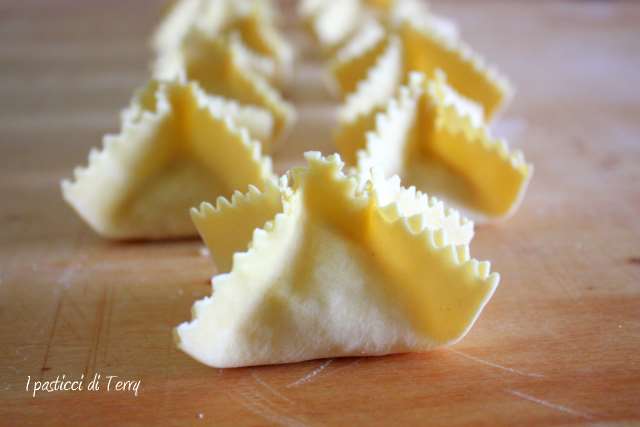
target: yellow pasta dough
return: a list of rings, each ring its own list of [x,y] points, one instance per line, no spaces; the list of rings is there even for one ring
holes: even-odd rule
[[[381,169],[386,176],[399,175],[406,186],[415,186],[419,189],[442,198],[477,221],[506,217],[515,211],[525,192],[534,168],[525,161],[521,151],[510,152],[506,143],[491,136],[483,121],[481,107],[462,97],[446,84],[444,74],[438,72],[435,80],[429,80],[419,73],[412,73],[408,86],[403,86],[396,97],[391,99],[384,109],[375,107],[342,123],[342,129],[337,135],[337,145],[347,159],[365,170],[375,166]]]
[[[233,241],[229,250],[213,246],[211,250],[219,265],[230,266],[229,272],[213,277],[213,295],[195,303],[192,322],[181,324],[176,330],[176,338],[181,349],[203,363],[217,368],[292,362],[316,358],[357,355],[375,355],[409,351],[420,351],[455,342],[466,334],[495,290],[499,280],[498,273],[490,273],[490,265],[470,258],[468,244],[472,236],[472,224],[454,211],[445,209],[440,202],[416,191],[400,187],[398,180],[386,180],[376,173],[344,173],[339,156],[321,157],[319,153],[307,153],[308,166],[293,169],[278,187],[262,194],[255,190],[215,207],[205,205],[193,214],[205,241],[219,242],[218,233],[229,227],[240,227],[246,240],[252,230],[250,241],[243,244],[245,252],[235,252],[241,241]],[[267,213],[259,206],[267,206]]]
[[[300,2],[299,12],[307,27],[321,48],[326,53],[330,53],[334,52],[356,31],[358,26],[362,21],[362,4],[360,0],[342,0],[338,1],[328,0],[304,0]]]
[[[254,70],[258,71],[273,82],[278,82],[289,74],[293,59],[293,49],[277,29],[274,18],[276,14],[273,6],[267,0],[179,0],[174,4],[157,29],[152,40],[153,47],[159,56],[187,48],[187,44],[192,37],[191,33],[197,33],[198,37],[212,40],[230,33],[237,33],[243,46],[247,48],[252,58],[256,61]]]
[[[267,81],[247,67],[243,51],[233,36],[211,39],[203,37],[197,32],[191,32],[186,38],[185,45],[183,49],[168,52],[158,58],[154,65],[154,75],[159,78],[166,79],[185,78],[190,81],[195,81],[209,93],[235,100],[243,104],[253,105],[268,110],[274,118],[274,129],[273,138],[262,141],[266,152],[272,151],[274,142],[279,139],[290,127],[295,119],[295,111],[291,105],[283,100],[279,93],[269,85]]]
[[[250,184],[262,189],[274,178],[270,158],[262,156],[260,143],[250,137],[249,128],[256,134],[269,135],[274,122],[269,112],[259,108],[242,106],[232,101],[207,95],[194,83],[152,81],[136,94],[131,106],[122,113],[122,129],[119,134],[105,136],[102,150],[91,150],[88,166],[75,169],[73,181],[62,181],[63,196],[91,227],[105,237],[121,239],[146,239],[167,238],[194,235],[196,231],[189,217],[189,208],[205,200],[214,200],[221,195],[228,196],[235,190],[246,190]]]
[[[342,98],[346,98],[357,89],[358,82],[364,80],[371,69],[379,62],[379,58],[384,54],[390,40],[396,38],[400,39],[402,54],[400,60],[404,72],[403,77],[414,71],[421,72],[434,79],[436,70],[442,70],[447,74],[450,86],[462,96],[473,101],[482,107],[485,120],[491,120],[510,100],[513,90],[509,82],[494,68],[486,65],[485,61],[466,44],[459,39],[456,26],[449,21],[433,14],[419,2],[412,0],[390,2],[389,11],[378,16],[378,21],[364,25],[337,53],[330,62],[329,69],[336,88]]]

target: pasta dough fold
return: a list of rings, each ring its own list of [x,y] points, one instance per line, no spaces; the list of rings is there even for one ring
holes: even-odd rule
[[[490,271],[490,265],[470,258],[468,244],[472,236],[472,224],[453,210],[443,208],[442,203],[415,190],[402,188],[397,179],[386,180],[375,171],[368,173],[343,172],[343,164],[337,155],[322,158],[319,153],[307,153],[308,166],[294,169],[276,187],[261,193],[254,190],[229,202],[219,201],[215,208],[206,204],[192,214],[206,242],[216,242],[217,232],[246,220],[242,241],[247,239],[246,230],[254,229],[244,252],[233,252],[243,242],[233,241],[233,251],[211,245],[211,251],[219,266],[231,268],[228,272],[213,277],[213,295],[193,304],[193,321],[178,326],[175,333],[179,348],[203,363],[220,368],[291,362],[325,357],[375,355],[411,351],[420,351],[455,342],[466,334],[495,290],[500,276]],[[259,206],[267,206],[268,214],[262,215]]]

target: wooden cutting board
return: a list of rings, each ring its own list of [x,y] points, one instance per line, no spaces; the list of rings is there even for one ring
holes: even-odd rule
[[[127,104],[133,89],[145,81],[150,54],[146,41],[159,17],[159,5],[146,2],[107,2],[7,0],[0,7],[0,405],[0,425],[234,425],[326,426],[331,425],[549,425],[582,424],[630,425],[640,422],[640,84],[640,2],[516,2],[484,1],[434,2],[434,9],[459,21],[464,38],[509,75],[520,91],[495,130],[523,149],[537,170],[521,210],[507,223],[479,228],[471,249],[477,257],[490,260],[503,277],[498,291],[467,338],[453,348],[425,353],[372,358],[327,359],[282,366],[221,370],[205,367],[173,348],[171,328],[189,318],[192,301],[209,293],[212,263],[199,252],[201,244],[195,240],[154,243],[120,244],[101,240],[61,201],[59,181],[85,160],[90,147],[98,145],[103,132],[118,130],[117,112]],[[320,68],[309,45],[300,44],[304,51],[286,95],[299,109],[299,123],[275,162],[280,171],[297,162],[306,149],[333,152],[330,139],[335,103],[322,86]],[[64,374],[67,379],[102,377],[99,391],[32,393],[26,382],[51,380]],[[107,390],[107,376],[140,382],[137,397],[131,392]]]

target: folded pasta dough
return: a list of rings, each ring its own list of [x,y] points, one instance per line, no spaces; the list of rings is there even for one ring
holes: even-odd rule
[[[432,13],[421,0],[397,0],[395,1],[384,1],[372,6],[383,11],[362,23],[354,34],[343,45],[329,61],[329,71],[333,81],[337,87],[338,95],[343,98],[354,92],[359,82],[366,78],[372,68],[380,61],[379,57],[384,55],[385,50],[390,40],[395,38],[402,23],[408,20],[420,28],[427,28],[433,33],[444,40],[450,40],[454,42],[458,37],[457,27],[453,22]],[[404,65],[404,54],[400,59]]]
[[[485,120],[489,121],[508,103],[513,93],[512,84],[493,67],[488,66],[482,57],[472,50],[469,46],[459,39],[457,28],[452,22],[433,14],[420,2],[413,0],[390,2],[388,11],[377,15],[378,23],[364,25],[351,39],[347,41],[330,62],[329,68],[334,84],[342,98],[346,98],[356,90],[358,83],[366,78],[371,68],[375,66],[385,51],[386,45],[392,37],[399,37],[402,47],[402,64],[405,79],[408,74],[414,71],[421,72],[434,79],[436,70],[442,70],[447,74],[450,86],[462,96],[473,101],[482,107]]]
[[[157,53],[182,49],[187,34],[191,31],[198,31],[213,38],[221,34],[231,18],[230,3],[225,0],[181,0],[173,2],[152,37],[152,46]]]
[[[356,90],[358,83],[364,79],[379,58],[388,47],[390,38],[382,25],[377,20],[373,19],[366,22],[356,34],[340,49],[329,63],[329,70],[335,82],[337,91],[341,97],[345,97]]]
[[[454,41],[459,38],[459,31],[456,23],[448,18],[439,15],[432,12],[427,3],[422,0],[394,0],[389,2],[386,14],[380,16],[386,20],[388,28],[396,28],[405,21],[409,20],[419,27],[428,28],[428,31],[432,32],[444,39]]]
[[[472,223],[438,201],[412,189],[401,188],[397,179],[386,180],[377,173],[345,173],[338,155],[322,158],[319,153],[307,153],[308,166],[294,169],[279,184],[279,202],[277,188],[261,194],[255,190],[213,207],[206,204],[192,214],[206,242],[216,242],[224,229],[240,227],[243,237],[232,242],[233,250],[210,247],[219,265],[230,266],[230,271],[213,277],[213,295],[194,303],[192,321],[177,326],[175,334],[179,348],[201,362],[214,367],[233,367],[292,362],[325,357],[376,355],[398,352],[421,351],[458,341],[467,333],[498,285],[499,274],[490,272],[490,264],[470,258],[468,244],[473,234]],[[268,214],[261,215],[259,206],[268,206]],[[244,245],[244,252],[233,252]]]
[[[299,14],[305,23],[307,28],[316,41],[324,52],[329,54],[333,53],[357,31],[358,26],[362,23],[364,18],[363,13],[365,12],[361,0],[304,0],[300,2],[299,10]]]
[[[407,19],[401,24],[399,32],[405,51],[405,69],[407,73],[414,71],[422,72],[432,78],[439,69],[446,73],[450,86],[464,97],[472,100],[482,106],[487,120],[491,120],[509,101],[513,94],[512,86],[506,78],[496,69],[487,65],[484,59],[463,42],[458,39],[445,38],[440,35],[429,26],[413,20]]]
[[[338,116],[339,125],[334,137],[335,144],[347,163],[352,165],[356,163],[356,152],[364,146],[366,132],[374,128],[376,114],[384,109],[389,101],[395,94],[402,78],[401,47],[397,37],[391,39],[387,45],[384,53],[378,57],[377,63],[369,69],[367,77],[359,82],[356,90],[348,96],[343,106],[339,107]]]
[[[241,42],[249,51],[252,57],[258,60],[255,69],[273,82],[278,82],[290,72],[293,60],[293,49],[278,30],[274,18],[276,14],[270,2],[265,0],[179,0],[174,4],[157,29],[152,40],[153,47],[159,55],[184,49],[191,33],[198,33],[201,38],[213,39],[231,33],[238,33],[241,38]]]
[[[207,202],[202,203],[199,210],[192,209],[191,214],[192,219],[209,252],[219,271],[228,271],[231,267],[234,253],[245,251],[255,229],[260,228],[282,210],[282,191],[287,191],[282,187],[270,182],[262,191],[252,185],[247,193],[235,192],[229,200],[222,196],[217,199],[215,206]]]
[[[254,2],[239,2],[235,3],[237,10],[234,22],[227,28],[227,32],[238,32],[246,45],[251,49],[260,55],[273,59],[278,66],[281,79],[285,77],[290,73],[294,58],[294,52],[292,47],[278,29],[271,16],[275,15],[270,6],[264,1]]]
[[[458,94],[447,84],[443,73],[436,73],[436,79],[429,80],[421,73],[412,73],[408,86],[403,86],[396,97],[390,100],[383,112],[376,108],[350,122],[343,122],[345,129],[337,135],[348,135],[351,139],[349,144],[343,142],[338,145],[346,159],[354,159],[360,168],[367,170],[374,166],[380,168],[386,176],[399,175],[404,185],[415,186],[421,190],[440,197],[475,220],[482,221],[507,217],[517,209],[533,172],[533,166],[526,162],[521,151],[510,151],[505,141],[492,137],[482,119],[481,108]]]
[[[190,81],[195,81],[209,93],[235,100],[240,103],[259,107],[268,110],[274,118],[274,129],[273,138],[261,141],[265,152],[273,152],[273,144],[282,137],[291,126],[295,118],[295,111],[292,105],[282,99],[280,95],[266,80],[246,66],[245,56],[242,49],[233,35],[211,39],[203,37],[197,32],[191,32],[186,36],[185,47],[179,50],[171,51],[159,56],[154,65],[154,74],[157,78],[166,79],[185,78]]]
[[[261,155],[261,144],[250,137],[249,128],[254,134],[269,135],[273,124],[270,113],[257,107],[247,107],[222,98],[209,96],[194,83],[152,81],[137,93],[131,105],[122,115],[122,129],[119,134],[105,136],[102,150],[92,150],[89,156],[89,165],[74,170],[74,179],[62,181],[63,196],[87,223],[97,232],[106,237],[120,239],[150,239],[180,237],[194,235],[196,231],[189,217],[189,208],[205,200],[214,200],[221,195],[228,196],[235,190],[246,190],[250,184],[263,189],[274,177],[270,158]]]

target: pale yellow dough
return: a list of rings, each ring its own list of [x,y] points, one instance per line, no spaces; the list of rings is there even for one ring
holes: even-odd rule
[[[506,142],[491,136],[483,119],[482,107],[459,95],[454,89],[448,86],[443,73],[437,73],[436,78],[428,81],[423,74],[413,73],[407,86],[401,87],[396,97],[392,98],[384,108],[374,106],[364,113],[351,118],[343,118],[336,142],[341,152],[348,161],[364,170],[377,166],[386,176],[399,175],[404,186],[414,186],[423,191],[442,198],[478,222],[507,217],[517,209],[533,172],[533,166],[526,162],[521,151],[510,151]]]
[[[296,115],[293,106],[283,100],[280,94],[262,77],[247,67],[246,52],[238,43],[238,39],[232,35],[211,39],[204,37],[198,32],[191,32],[186,36],[184,49],[170,51],[158,57],[154,65],[154,74],[157,78],[166,79],[181,78],[196,82],[209,93],[235,100],[243,104],[252,105],[268,110],[274,118],[274,130],[272,138],[262,141],[264,152],[273,152],[275,141],[280,140],[293,123]]]
[[[438,201],[412,189],[401,188],[397,179],[387,180],[375,171],[345,174],[342,163],[337,155],[324,158],[318,153],[307,153],[308,166],[294,169],[274,187],[262,192],[253,189],[245,195],[237,195],[231,203],[219,201],[217,207],[203,205],[193,216],[204,239],[209,242],[212,255],[224,273],[213,277],[213,295],[194,304],[192,321],[176,327],[176,339],[181,349],[203,363],[218,368],[292,362],[326,357],[374,355],[423,350],[458,341],[467,333],[498,285],[500,275],[490,272],[490,265],[470,258],[468,244],[473,234],[472,223]],[[241,230],[244,239],[234,240],[227,249],[218,237],[229,226]],[[241,245],[245,252],[236,252]]]
[[[309,31],[325,54],[332,54],[356,32],[358,27],[363,21],[363,6],[361,0],[342,0],[338,1],[330,0],[301,0],[299,7],[299,14],[305,23]]]
[[[196,33],[201,38],[212,40],[230,33],[236,33],[240,36],[242,45],[246,47],[252,60],[248,65],[273,82],[280,83],[290,73],[294,55],[293,49],[277,29],[275,20],[277,13],[270,1],[264,0],[178,0],[173,5],[157,29],[152,40],[153,47],[159,56],[185,49],[192,33]]]
[[[382,2],[388,5],[377,16],[378,21],[368,22],[338,50],[329,63],[332,86],[341,98],[347,98],[356,92],[359,82],[366,80],[372,69],[375,68],[385,54],[390,39],[399,39],[402,52],[400,62],[403,73],[401,81],[405,81],[411,72],[421,72],[434,79],[437,71],[442,70],[448,77],[449,85],[461,96],[472,101],[481,107],[486,121],[490,121],[509,101],[513,93],[512,85],[496,69],[487,65],[484,60],[459,38],[456,25],[446,19],[433,14],[418,0],[401,0],[396,1]]]
[[[91,150],[88,166],[75,169],[73,181],[65,180],[61,183],[64,198],[95,231],[106,237],[120,239],[153,239],[179,237],[194,235],[196,231],[189,217],[189,208],[205,200],[214,200],[219,196],[230,196],[235,189],[245,191],[251,184],[262,189],[275,177],[272,172],[271,160],[261,154],[261,144],[251,138],[249,128],[255,134],[269,136],[274,122],[269,112],[255,107],[247,107],[225,99],[209,96],[194,83],[153,81],[135,95],[130,107],[122,113],[122,133],[105,136],[102,150]]]

